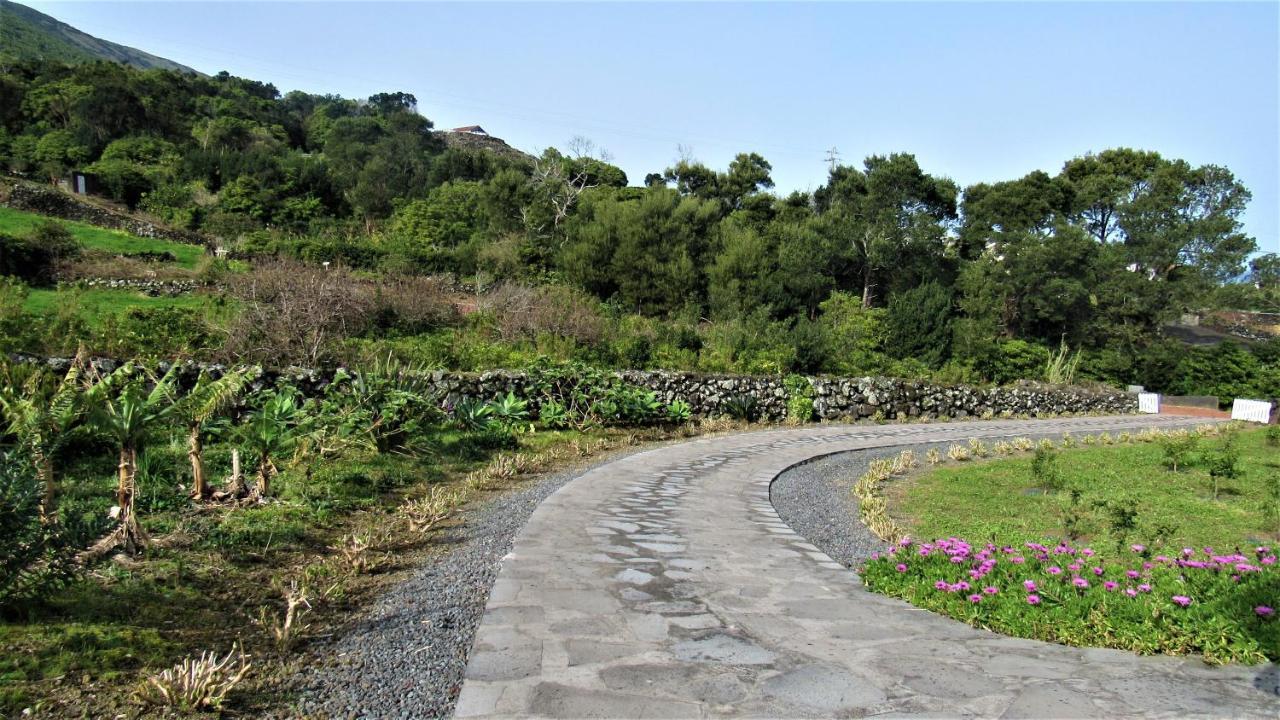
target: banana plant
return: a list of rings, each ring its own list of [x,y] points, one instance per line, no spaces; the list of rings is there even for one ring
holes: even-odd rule
[[[231,409],[244,391],[253,376],[249,369],[236,369],[216,378],[206,371],[201,372],[194,386],[177,404],[176,413],[185,422],[188,433],[188,456],[191,466],[192,477],[191,496],[196,499],[205,499],[210,493],[203,463],[203,443],[206,423]]]
[[[247,446],[257,461],[257,484],[252,493],[257,499],[271,495],[271,481],[278,471],[274,460],[293,449],[310,428],[310,424],[303,416],[302,409],[293,390],[287,388],[264,395],[257,409],[251,412],[239,427],[239,439]]]
[[[148,433],[170,417],[176,405],[177,367],[160,378],[141,370],[130,361],[106,376],[97,376],[83,393],[92,427],[112,441],[118,450],[117,518],[119,522],[117,529],[97,544],[90,552],[96,554],[122,546],[126,553],[133,554],[148,544],[149,539],[137,520],[135,504],[138,451]]]
[[[6,431],[15,438],[33,464],[35,475],[42,489],[39,511],[40,520],[46,525],[56,522],[56,510],[59,481],[55,467],[55,456],[68,443],[73,429],[83,417],[84,406],[82,402],[80,382],[85,366],[85,356],[80,352],[76,357],[61,380],[54,387],[50,387],[49,376],[42,368],[26,363],[4,363],[0,370],[0,412],[3,416]]]

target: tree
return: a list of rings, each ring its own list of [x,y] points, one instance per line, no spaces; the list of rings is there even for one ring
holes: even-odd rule
[[[92,557],[117,547],[123,547],[126,553],[134,554],[149,543],[149,538],[137,520],[136,507],[136,481],[138,452],[150,432],[169,418],[175,407],[177,376],[176,366],[160,378],[138,368],[131,362],[104,376],[95,373],[84,393],[84,403],[89,409],[90,422],[95,429],[111,440],[118,450],[117,518],[119,522],[118,528],[88,551]]]
[[[917,263],[937,264],[942,256],[948,222],[956,217],[957,188],[950,180],[935,178],[923,172],[913,156],[906,154],[867,157],[862,171],[846,166],[839,166],[832,170],[827,185],[815,192],[815,202],[822,215],[824,232],[843,247],[858,271],[863,306],[870,307],[888,269],[893,267],[897,276],[905,275],[904,270]]]
[[[898,358],[914,358],[933,368],[938,368],[947,357],[951,336],[952,293],[949,289],[933,281],[891,296],[887,306],[886,321],[888,352]]]
[[[188,435],[188,456],[192,469],[191,497],[203,500],[209,493],[202,457],[204,426],[212,419],[230,409],[243,392],[252,376],[248,368],[238,368],[216,378],[206,370],[202,370],[191,390],[177,403],[175,414],[183,420],[187,427]]]

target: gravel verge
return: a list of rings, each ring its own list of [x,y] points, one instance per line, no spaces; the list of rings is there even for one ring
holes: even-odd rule
[[[596,461],[548,474],[464,512],[463,523],[442,535],[436,542],[453,547],[415,571],[409,579],[391,589],[329,645],[314,653],[325,661],[302,672],[295,682],[302,691],[295,710],[308,717],[337,718],[435,718],[451,716],[461,687],[470,650],[503,557],[510,552],[515,537],[539,503],[565,484],[590,469],[652,446],[640,446],[606,455]]]
[[[836,561],[855,569],[870,559],[872,553],[885,551],[888,545],[872,533],[859,519],[859,502],[851,490],[855,481],[867,471],[872,461],[895,456],[905,449],[912,449],[922,461],[926,453],[933,447],[945,452],[952,441],[937,443],[914,443],[839,453],[814,459],[787,469],[776,478],[770,488],[771,501],[782,520],[796,532]],[[999,441],[1020,437],[1061,439],[1061,433],[1014,433],[1006,436],[981,438],[989,446]],[[1195,427],[1198,423],[1190,420],[1185,424],[1164,427]],[[1085,433],[1074,433],[1078,438]]]

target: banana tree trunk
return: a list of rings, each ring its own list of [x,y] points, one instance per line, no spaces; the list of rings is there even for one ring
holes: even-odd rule
[[[272,478],[273,470],[269,456],[265,453],[260,456],[257,471],[258,481],[255,490],[255,495],[259,497],[266,497],[270,495],[270,483]]]
[[[57,523],[56,507],[58,488],[52,458],[40,451],[35,458],[35,471],[38,480],[41,484],[43,492],[39,510],[41,522],[46,525]]]
[[[202,443],[199,425],[194,425],[189,428],[188,456],[191,464],[193,481],[192,483],[191,496],[196,499],[204,499],[209,493],[202,458]]]
[[[132,503],[136,464],[136,453],[131,446],[122,446],[119,455],[118,473],[117,504],[121,511],[122,517],[126,509],[130,507]]]

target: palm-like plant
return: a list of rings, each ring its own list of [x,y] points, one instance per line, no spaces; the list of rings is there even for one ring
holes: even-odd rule
[[[246,419],[239,429],[240,438],[250,449],[257,461],[257,485],[253,492],[256,497],[265,497],[270,495],[272,479],[277,472],[274,460],[293,449],[305,431],[306,424],[300,421],[300,409],[295,392],[288,388],[265,395],[259,406]]]
[[[178,403],[175,410],[185,423],[188,431],[188,455],[192,470],[191,497],[198,499],[204,499],[209,493],[202,454],[205,425],[214,418],[228,411],[244,391],[252,376],[248,369],[237,369],[216,378],[206,371],[202,371],[192,389]]]
[[[83,393],[92,426],[115,442],[119,453],[117,497],[119,527],[90,551],[97,554],[121,545],[131,555],[149,542],[137,520],[135,508],[138,451],[149,431],[171,415],[175,407],[177,376],[176,367],[160,378],[140,370],[132,363],[127,363],[110,374],[98,377]]]
[[[59,450],[67,444],[73,428],[82,417],[84,406],[81,401],[80,382],[85,366],[85,359],[82,352],[73,361],[63,378],[54,385],[49,382],[49,376],[41,367],[26,363],[4,363],[0,370],[0,408],[7,433],[13,436],[33,463],[35,474],[42,488],[39,512],[42,522],[48,524],[56,521],[56,505],[59,486],[54,464],[54,459]]]

